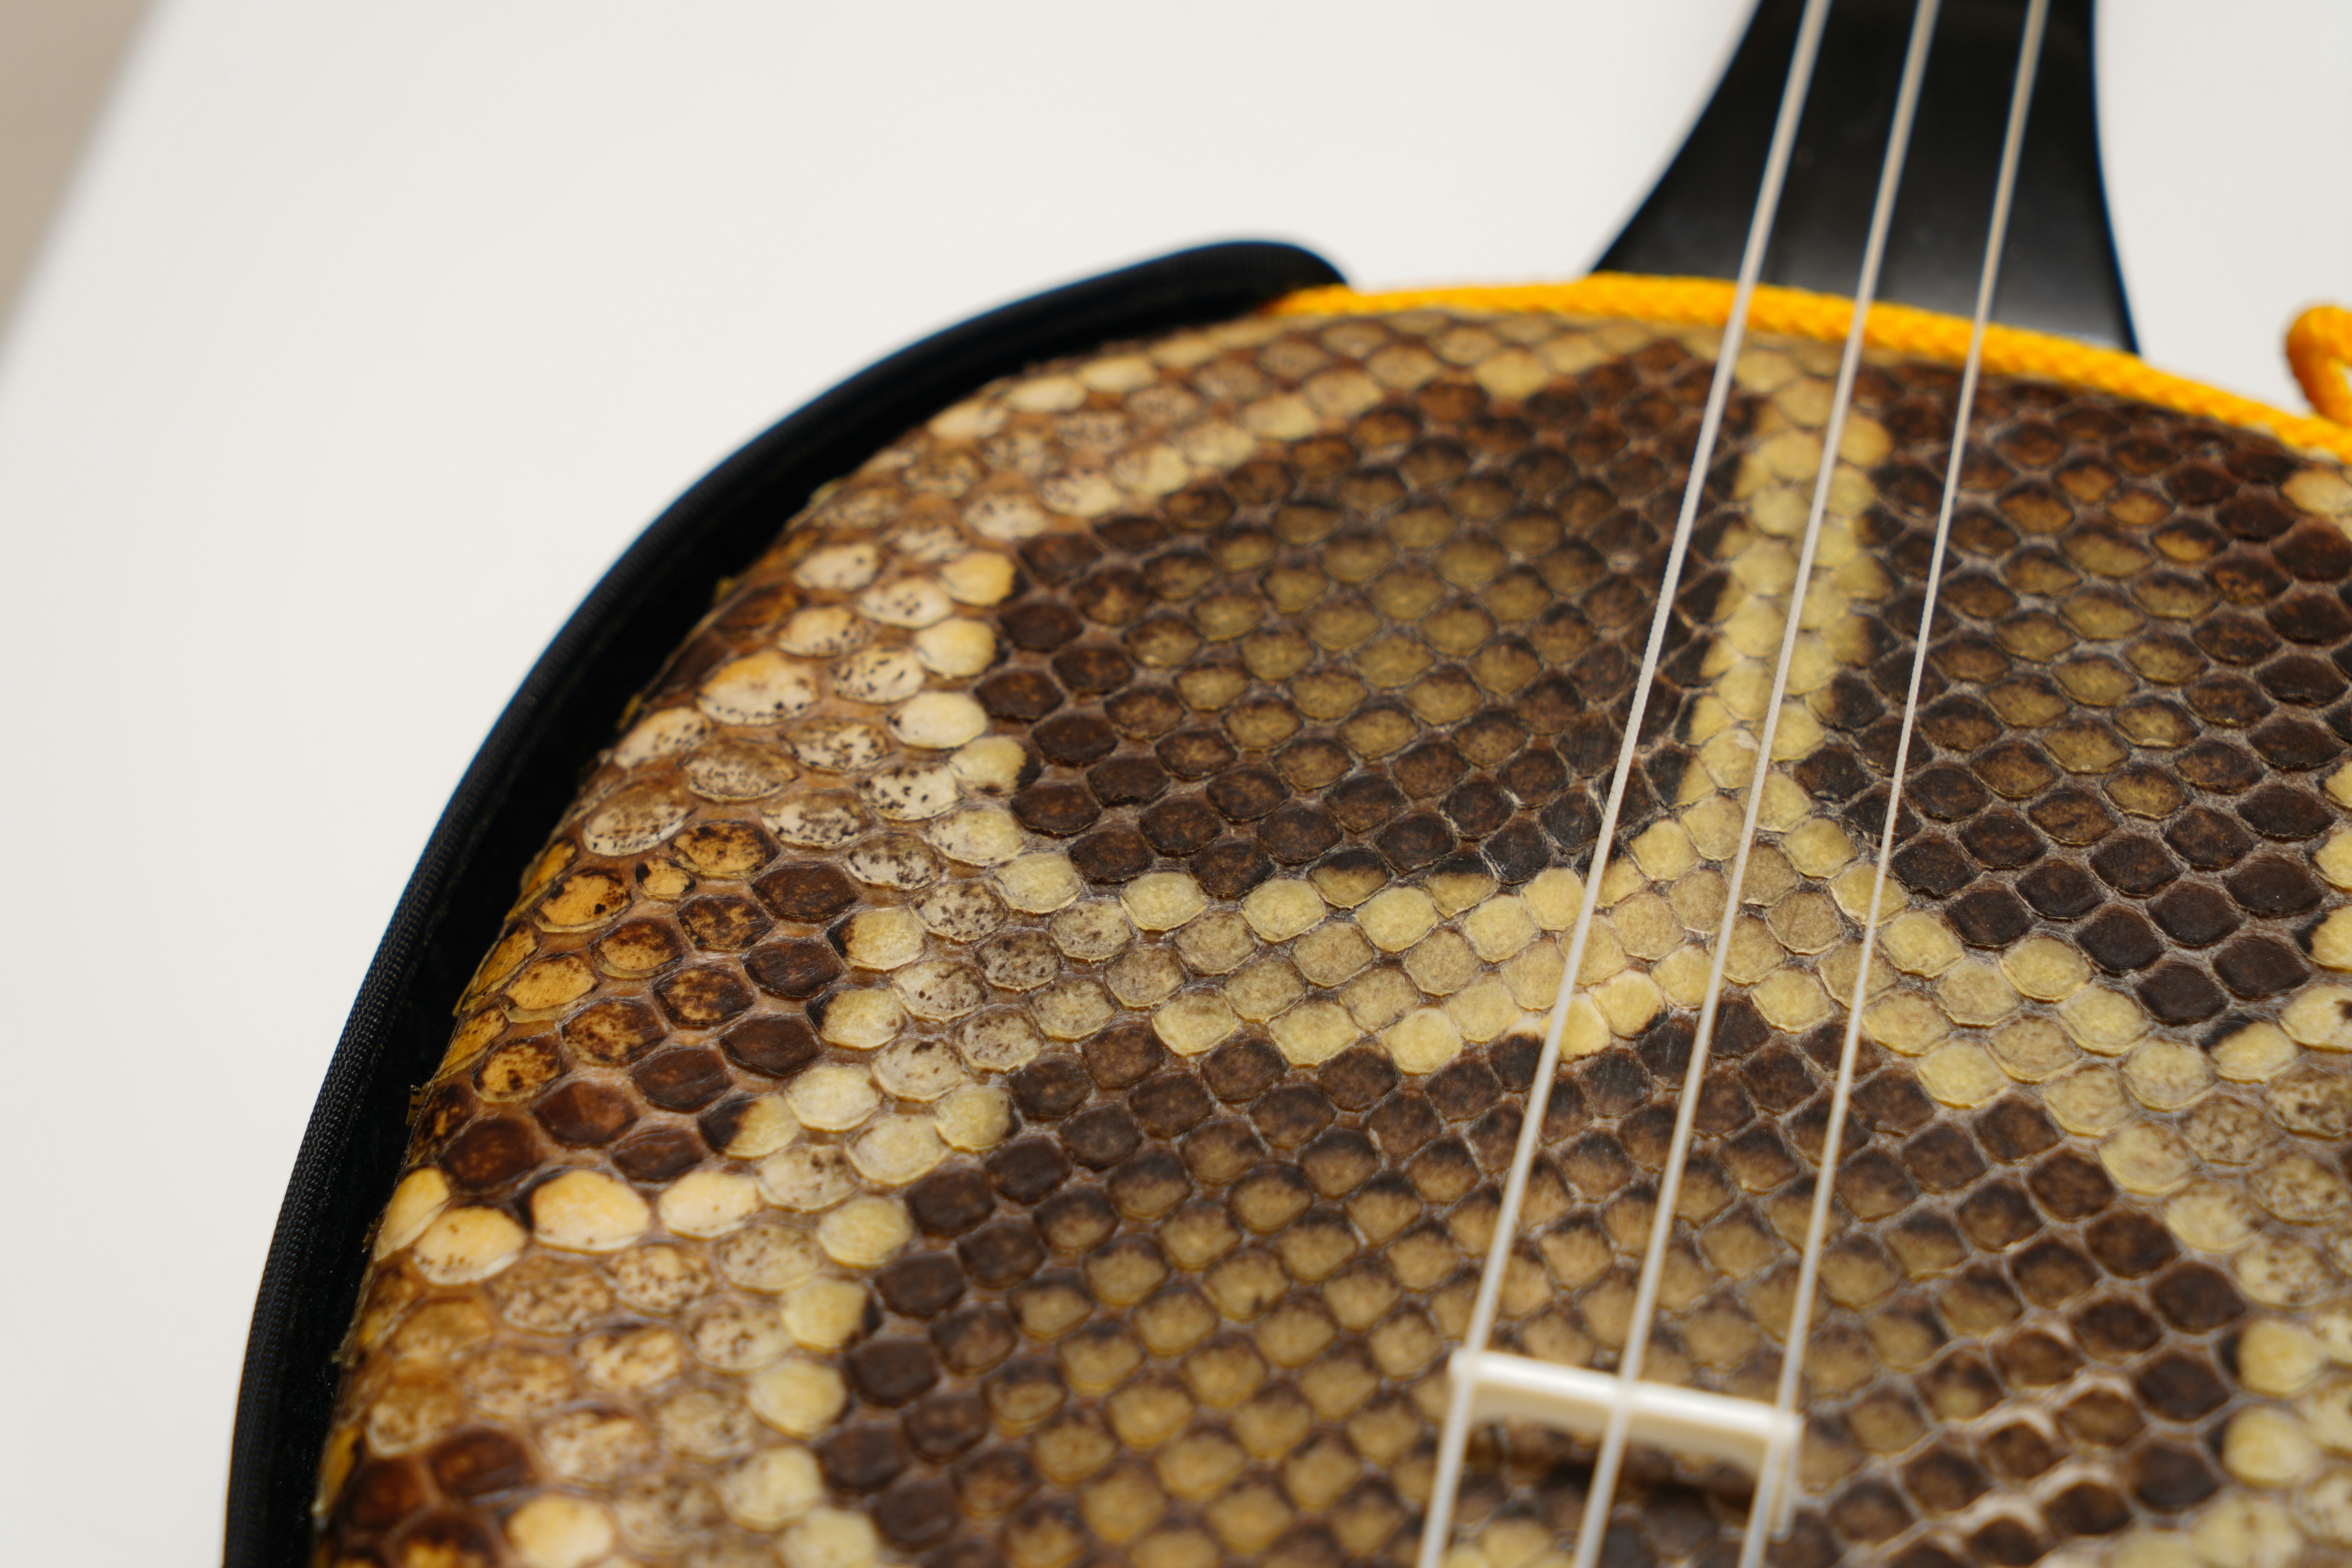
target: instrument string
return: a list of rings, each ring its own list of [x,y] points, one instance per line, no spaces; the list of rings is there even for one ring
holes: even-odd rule
[[[1562,975],[1533,1077],[1464,1344],[1465,1352],[1483,1352],[1489,1342],[1559,1061],[1561,1044],[1591,931],[1696,521],[1735,376],[1750,307],[1794,148],[1797,129],[1813,73],[1830,0],[1806,0],[1726,326],[1611,784],[1601,814],[1578,914],[1564,957]],[[1418,1557],[1418,1568],[1441,1568],[1448,1550],[1475,1390],[1473,1377],[1454,1377]]]
[[[1862,353],[1932,40],[1939,0],[1917,0],[1854,298],[1853,320],[1843,352],[1771,684],[1757,743],[1743,817],[1699,1020],[1694,1036],[1618,1373],[1621,1388],[1628,1392],[1643,1369],[1698,1102],[1717,1017],[1731,942],[1742,904],[1745,880],[1771,767],[1777,731]],[[1574,1551],[1573,1568],[1596,1568],[1629,1440],[1631,1400],[1621,1396],[1612,1406],[1596,1461]],[[1825,1166],[1817,1192],[1830,1185]]]
[[[1982,352],[2004,248],[2032,92],[2046,25],[2048,0],[2029,0],[2017,61],[2000,167],[1966,359],[1958,391],[1952,443],[1939,504],[1920,616],[1854,984],[1831,1102],[1775,1402],[1778,1410],[1791,1413],[1796,1406],[1836,1169],[1857,1061],[1863,1011],[1902,804],[1902,793],[1924,680],[1924,671],[1982,360]],[[1789,1465],[1768,1465],[1759,1476],[1739,1556],[1739,1568],[1758,1568],[1776,1514],[1784,1521],[1794,1501],[1793,1455]],[[1857,305],[1856,330],[1862,325],[1864,307]]]

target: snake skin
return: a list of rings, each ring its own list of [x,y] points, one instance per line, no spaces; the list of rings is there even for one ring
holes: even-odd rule
[[[1425,311],[1245,321],[1047,366],[947,410],[820,496],[718,606],[627,716],[469,988],[374,1247],[317,1499],[322,1564],[1018,1568],[1322,1568],[1409,1560],[1430,1482],[1445,1351],[1462,1333],[1580,890],[1713,363],[1714,333],[1621,321]],[[2025,379],[1986,382],[1933,640],[1807,1375],[1803,1506],[1774,1563],[2273,1568],[2352,1561],[2352,1020],[2350,769],[2352,484],[2264,437]],[[1958,379],[1952,366],[1872,357],[1843,441],[1770,774],[1647,1375],[1769,1399],[1885,805]],[[1745,353],[1547,1118],[1498,1342],[1538,1358],[1609,1368],[1622,1342],[1819,462],[1835,348],[1767,338]],[[1583,1502],[1590,1440],[1513,1425],[1474,1440],[1454,1568],[1559,1563]],[[1636,1449],[1601,1560],[1614,1568],[1730,1563],[1750,1479]]]

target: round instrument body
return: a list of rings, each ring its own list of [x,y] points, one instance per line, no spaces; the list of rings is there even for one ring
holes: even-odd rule
[[[896,438],[788,521],[635,703],[542,852],[463,1000],[369,1263],[317,1498],[325,1562],[727,1564],[1374,1563],[1410,1554],[1444,1395],[1551,1004],[1714,364],[1711,329],[1440,309],[1243,318],[1117,344],[994,383]],[[2352,1548],[2351,1058],[2347,727],[2352,490],[2341,468],[2251,432],[2027,377],[1987,377],[1976,409],[1873,973],[1855,972],[1959,377],[1954,365],[1871,353],[1839,451],[1822,450],[1834,346],[1762,335],[1744,350],[1550,1098],[1496,1346],[1604,1370],[1621,1345],[1786,616],[1801,619],[1645,1376],[1769,1401],[1848,998],[1864,985],[1864,1049],[1806,1366],[1803,1506],[1776,1563],[2315,1562]],[[1516,1566],[1563,1549],[1581,1510],[1591,1442],[1517,1424],[1480,1433],[1458,1513],[1465,1561]],[[1624,1562],[1716,1563],[1735,1547],[1749,1478],[1723,1464],[1636,1449],[1615,1520]],[[1837,464],[1813,579],[1793,580],[1807,500],[1822,461]]]

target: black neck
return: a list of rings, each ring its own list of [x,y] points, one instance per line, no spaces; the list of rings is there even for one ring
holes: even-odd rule
[[[2128,349],[2136,345],[2104,200],[2094,94],[2091,0],[2053,0],[2032,101],[1994,319]],[[2024,0],[1944,0],[1883,272],[1881,298],[1960,314],[1972,312],[2025,9]],[[1909,0],[1833,0],[1762,279],[1770,283],[1850,295],[1860,264],[1913,11]],[[1798,26],[1802,0],[1762,0],[1728,69],[1677,157],[1598,265],[1605,270],[1731,278],[1736,275]]]

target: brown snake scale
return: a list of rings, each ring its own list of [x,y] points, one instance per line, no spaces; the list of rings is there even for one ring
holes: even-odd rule
[[[1254,318],[1046,366],[947,410],[823,494],[718,605],[638,704],[542,856],[466,999],[376,1243],[318,1497],[322,1565],[1310,1568],[1410,1560],[1444,1394],[1580,891],[1706,393],[1716,334],[1620,321],[1422,310],[1362,317]],[[2283,1568],[2352,1561],[2352,1022],[2330,970],[2352,966],[2347,691],[2352,484],[2264,437],[2032,380],[1985,382],[1933,639],[1807,1372],[1802,1509],[1773,1563]],[[1621,1344],[1785,616],[1799,603],[1801,636],[1646,1375],[1769,1400],[1885,807],[1958,378],[1949,365],[1867,359],[1812,582],[1792,582],[1836,349],[1765,337],[1745,353],[1547,1116],[1497,1344],[1604,1369]],[[1515,1426],[1474,1439],[1453,1568],[1559,1563],[1583,1503],[1591,1440]],[[1750,1478],[1637,1448],[1601,1560],[1612,1568],[1730,1563]]]

